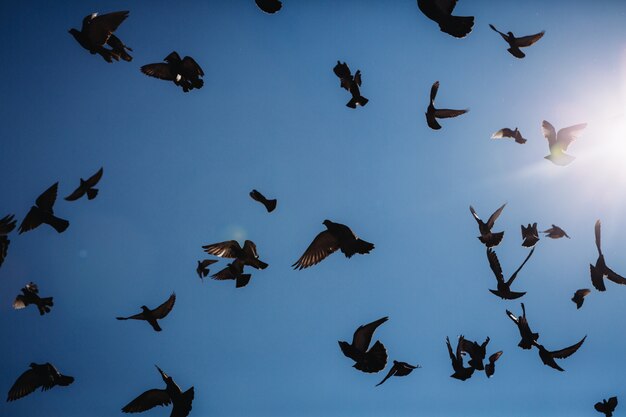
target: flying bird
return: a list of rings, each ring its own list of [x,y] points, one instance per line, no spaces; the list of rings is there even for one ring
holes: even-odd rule
[[[514,36],[512,32],[503,33],[496,29],[494,25],[489,24],[492,30],[493,30],[500,34],[503,39],[509,44],[508,52],[517,58],[524,58],[525,54],[519,49],[523,47],[528,47],[532,45],[542,38],[545,32],[545,31],[535,34],[518,38]]]
[[[192,57],[186,56],[181,60],[178,52],[174,51],[164,58],[165,63],[156,63],[144,65],[139,69],[146,75],[160,79],[169,81],[173,81],[175,85],[180,86],[185,93],[195,88],[199,89],[203,87],[204,82],[200,77],[204,77],[204,72],[197,62]]]
[[[467,364],[476,370],[484,370],[484,366],[483,362],[485,358],[486,354],[486,348],[490,340],[489,336],[482,344],[463,338],[460,344],[462,352],[469,354],[470,358]]]
[[[103,173],[103,168],[100,168],[97,172],[86,180],[80,177],[80,183],[79,187],[74,190],[69,196],[65,197],[65,200],[70,201],[74,201],[78,199],[87,194],[88,201],[94,199],[97,195],[99,191],[98,189],[94,188],[98,183],[102,177]]]
[[[42,364],[30,363],[29,369],[20,375],[9,391],[7,399],[8,402],[19,399],[34,392],[37,388],[41,387],[41,391],[45,391],[57,386],[68,386],[75,381],[73,377],[60,374],[56,368],[52,364],[48,363]]]
[[[519,272],[532,255],[534,251],[534,247],[529,253],[523,262],[507,281],[504,281],[503,272],[496,254],[491,248],[487,248],[487,255],[490,266],[497,280],[497,290],[488,290],[495,295],[500,297],[503,299],[511,300],[519,298],[526,294],[525,292],[514,292],[510,290],[510,287]]]
[[[384,317],[375,321],[365,325],[359,326],[354,333],[352,343],[341,341],[338,342],[341,350],[345,356],[355,361],[354,368],[367,373],[375,373],[381,371],[386,366],[387,360],[387,352],[385,347],[380,341],[376,341],[368,351],[373,334],[377,328],[379,326],[388,320],[388,317]]]
[[[439,81],[436,81],[431,88],[429,105],[425,114],[428,126],[433,129],[437,130],[441,129],[441,126],[436,119],[441,118],[447,118],[456,117],[465,113],[469,111],[468,109],[461,110],[443,109],[439,109],[435,108],[434,103],[435,98],[437,94],[439,86]]]
[[[535,341],[533,341],[533,345],[537,347],[539,351],[539,355],[543,363],[548,366],[560,371],[565,371],[556,363],[555,359],[564,359],[570,356],[577,351],[584,342],[586,338],[586,336],[575,344],[566,348],[556,351],[549,351],[543,346]]]
[[[216,280],[236,280],[236,288],[240,288],[245,286],[250,282],[251,274],[243,274],[244,267],[244,263],[238,259],[233,262],[228,264],[227,267],[221,270],[215,274],[210,277]]]
[[[526,140],[518,129],[517,126],[513,131],[509,128],[503,128],[492,134],[491,138],[493,139],[506,138],[504,137],[513,138],[517,144],[523,144],[527,142],[527,138]]]
[[[254,189],[250,192],[250,195],[252,199],[261,203],[264,205],[268,213],[273,211],[276,207],[277,203],[277,199],[268,199],[262,194],[258,191]]]
[[[601,402],[597,402],[594,406],[595,410],[601,413],[605,414],[606,417],[612,417],[614,411],[618,403],[617,397],[614,396],[609,398],[608,400],[605,399]]]
[[[357,105],[364,106],[368,103],[369,100],[361,95],[359,87],[360,87],[362,82],[360,69],[359,71],[358,69],[353,77],[347,64],[337,61],[337,65],[333,69],[334,73],[340,78],[340,87],[342,87],[351,93],[352,97],[346,105],[349,108],[355,109]]]
[[[107,62],[111,63],[114,58],[117,62],[120,58],[131,62],[132,58],[126,51],[133,51],[128,47],[119,39],[113,33],[128,16],[129,11],[120,11],[101,15],[94,13],[87,16],[83,19],[81,31],[73,28],[68,31],[83,48],[87,49],[92,54],[100,54]],[[106,44],[112,48],[110,49],[105,48]]]
[[[582,132],[588,124],[584,123],[560,129],[557,134],[555,128],[548,122],[544,120],[542,123],[543,134],[548,141],[550,153],[551,154],[544,157],[557,165],[565,166],[571,163],[576,158],[565,153],[570,145]]]
[[[554,239],[558,239],[564,237],[570,238],[565,231],[561,228],[553,224],[552,227],[540,233],[545,233],[547,238],[548,237]]]
[[[196,271],[198,275],[201,280],[205,277],[211,272],[208,268],[211,264],[218,262],[217,260],[216,260],[205,259],[201,261],[197,261],[197,267]]]
[[[489,360],[488,364],[485,365],[485,372],[487,377],[489,378],[494,374],[495,370],[495,363],[500,357],[503,353],[503,351],[499,351],[489,356]]]
[[[436,22],[439,26],[441,31],[457,38],[463,38],[471,32],[474,24],[474,16],[463,17],[451,15],[456,5],[457,0],[417,0],[418,7],[426,17]]]
[[[141,306],[142,312],[128,317],[116,317],[117,320],[127,320],[131,319],[136,320],[144,320],[148,322],[153,328],[157,332],[162,330],[157,321],[164,318],[169,314],[173,307],[176,299],[176,296],[173,292],[170,297],[163,303],[159,306],[153,310],[149,309],[146,305]]]
[[[362,254],[367,254],[374,249],[374,245],[357,237],[350,228],[342,224],[333,222],[329,220],[324,220],[323,224],[326,226],[327,230],[320,232],[315,238],[303,254],[292,266],[295,269],[301,270],[321,262],[325,258],[339,249],[348,258],[352,257],[355,253]]]
[[[489,247],[493,247],[498,245],[503,238],[504,232],[491,233],[491,231],[497,219],[506,205],[506,203],[500,207],[491,215],[486,223],[481,220],[472,206],[470,204],[470,211],[478,224],[479,228],[480,235],[478,239],[489,248]]]
[[[522,246],[527,247],[531,247],[535,245],[539,241],[539,237],[537,229],[537,223],[533,223],[532,225],[529,223],[527,227],[521,226],[521,232],[523,241]]]
[[[282,6],[282,2],[278,0],[255,0],[256,3],[259,8],[264,12],[269,14],[273,14],[280,10]]]
[[[6,257],[10,241],[7,236],[11,232],[12,232],[16,225],[16,220],[14,219],[14,215],[8,215],[0,219],[0,265],[1,267]]]
[[[599,291],[604,291],[606,290],[604,282],[605,277],[611,281],[618,284],[626,285],[626,279],[613,271],[607,266],[601,248],[601,223],[598,219],[595,224],[595,241],[599,256],[598,257],[595,266],[590,264],[590,270],[592,285]]]
[[[58,182],[50,187],[37,198],[34,206],[32,206],[20,225],[19,230],[19,234],[35,229],[43,223],[47,224],[54,228],[59,234],[66,230],[69,225],[69,221],[54,216],[53,207],[57,198]]]
[[[180,388],[171,377],[162,371],[159,367],[155,365],[166,385],[165,389],[152,389],[143,393],[122,408],[123,413],[136,413],[146,411],[157,406],[164,406],[172,404],[172,409],[170,417],[184,417],[188,416],[192,408],[192,402],[194,398],[194,386],[184,392]]]
[[[463,362],[462,349],[464,338],[463,336],[460,336],[457,344],[456,355],[453,351],[448,337],[446,337],[446,343],[450,359],[451,359],[454,372],[450,377],[464,381],[470,378],[474,372],[474,368],[470,366],[471,367],[465,368]]]
[[[37,285],[31,281],[21,289],[22,294],[17,295],[13,303],[13,309],[22,309],[32,304],[36,305],[39,311],[40,315],[43,315],[50,312],[53,305],[53,297],[45,297],[43,298],[38,295],[39,291]]]
[[[584,298],[589,294],[591,293],[591,289],[580,289],[575,292],[575,293],[571,300],[576,304],[578,310],[579,309],[581,308],[584,302]]]
[[[206,253],[216,256],[226,258],[232,258],[238,260],[242,265],[247,265],[257,269],[265,269],[269,265],[260,260],[254,242],[246,240],[242,249],[237,241],[233,240],[212,244],[202,246]]]
[[[521,303],[522,311],[522,316],[517,317],[512,313],[508,310],[506,310],[506,313],[511,320],[516,324],[520,333],[521,339],[517,345],[523,349],[531,349],[536,340],[540,337],[538,333],[533,333],[530,328],[527,320],[526,315],[524,303]]]
[[[381,382],[375,385],[378,386],[382,384],[388,379],[393,376],[397,376],[399,377],[409,375],[414,369],[421,368],[420,364],[415,366],[409,364],[405,362],[400,362],[394,360],[392,368],[390,369],[388,373]]]

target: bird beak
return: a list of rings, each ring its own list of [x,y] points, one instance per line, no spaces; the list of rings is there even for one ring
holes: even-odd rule
[[[169,377],[165,374],[156,364],[155,366],[161,375],[164,380]]]

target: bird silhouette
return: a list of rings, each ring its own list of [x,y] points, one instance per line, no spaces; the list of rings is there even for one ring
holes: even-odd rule
[[[355,361],[354,368],[367,373],[375,373],[381,371],[386,366],[387,360],[387,352],[384,345],[380,341],[376,341],[368,351],[373,334],[377,328],[379,326],[388,320],[388,317],[384,317],[375,321],[365,325],[359,326],[353,335],[353,339],[351,344],[342,340],[338,342],[341,350],[345,356]]]
[[[460,345],[462,352],[469,354],[470,358],[467,364],[476,370],[484,370],[484,366],[483,362],[485,358],[486,354],[486,348],[490,340],[488,336],[485,341],[481,344],[464,338],[460,341]]]
[[[201,261],[197,261],[197,267],[196,271],[198,275],[201,280],[205,277],[211,272],[208,268],[211,264],[218,262],[217,260],[216,260],[205,259]]]
[[[393,376],[397,376],[399,377],[409,375],[414,369],[421,368],[420,364],[415,366],[409,364],[405,362],[401,362],[393,360],[393,365],[389,371],[382,381],[375,385],[377,386],[382,385],[386,380]]]
[[[101,15],[94,13],[88,15],[83,19],[81,31],[73,28],[68,31],[83,48],[87,49],[92,54],[100,54],[107,62],[111,63],[114,58],[117,62],[120,57],[127,61],[131,61],[132,57],[125,51],[132,49],[123,44],[119,39],[112,34],[128,16],[129,11],[119,11]],[[105,45],[109,45],[112,49],[105,48]]]
[[[518,129],[517,126],[513,131],[509,128],[503,128],[492,134],[491,139],[498,139],[507,137],[509,138],[513,138],[517,144],[523,144],[527,142],[527,138],[526,140]]]
[[[65,197],[65,200],[70,201],[74,201],[78,199],[87,194],[88,201],[94,199],[97,195],[99,191],[98,189],[94,188],[98,183],[102,177],[103,173],[103,168],[100,168],[97,172],[86,180],[80,177],[80,183],[79,187],[74,190],[69,196]]]
[[[617,397],[614,396],[609,398],[608,400],[604,399],[600,402],[598,402],[594,405],[594,409],[599,412],[605,414],[606,417],[612,417],[614,411],[618,403]]]
[[[273,14],[280,10],[282,6],[282,2],[278,0],[255,0],[256,3],[259,8],[266,13],[271,14]]]
[[[240,288],[245,286],[250,282],[251,274],[243,274],[244,266],[243,261],[237,259],[233,262],[228,264],[227,267],[221,270],[212,276],[213,279],[218,280],[236,280],[236,288]]]
[[[547,238],[558,239],[564,237],[570,238],[565,231],[561,228],[553,224],[552,227],[540,233],[545,233]]]
[[[36,305],[39,311],[40,315],[43,315],[50,312],[53,305],[53,297],[46,297],[42,298],[38,295],[39,291],[37,285],[31,281],[30,283],[25,285],[21,290],[22,294],[17,295],[13,303],[13,309],[22,309],[32,304]]]
[[[506,313],[511,320],[516,324],[520,333],[521,339],[517,345],[523,349],[531,349],[536,340],[540,337],[538,333],[533,333],[530,328],[526,317],[526,313],[524,303],[521,303],[522,311],[522,316],[517,317],[512,313],[508,310],[506,310]]]
[[[472,206],[470,204],[470,211],[478,224],[479,228],[480,235],[478,239],[489,248],[489,247],[493,247],[498,245],[503,238],[504,232],[491,233],[491,231],[497,219],[506,205],[506,203],[500,207],[491,215],[486,223],[481,220]]]
[[[500,357],[503,353],[503,351],[499,351],[489,356],[489,361],[485,366],[485,372],[487,377],[490,378],[495,372],[495,363]]]
[[[533,345],[537,347],[539,351],[539,355],[543,363],[548,366],[560,371],[565,371],[556,363],[555,359],[564,359],[570,356],[577,351],[584,342],[586,338],[586,336],[575,344],[566,348],[556,351],[549,351],[543,346],[535,341],[533,341]]]
[[[591,289],[580,289],[575,292],[575,293],[571,300],[576,304],[578,310],[579,309],[581,308],[584,302],[584,298],[589,294],[591,293]]]
[[[595,266],[590,264],[590,273],[593,286],[599,291],[605,291],[606,289],[604,282],[605,277],[611,281],[618,284],[626,285],[626,279],[616,273],[607,266],[601,248],[601,223],[598,219],[595,224],[595,240],[598,253],[598,257]]]
[[[461,110],[443,109],[439,109],[435,108],[434,103],[438,91],[439,85],[439,81],[436,81],[431,88],[429,105],[425,114],[428,126],[433,129],[437,130],[441,129],[441,126],[436,119],[441,118],[447,118],[456,117],[465,113],[468,112],[468,109]]]
[[[57,386],[68,386],[74,382],[73,377],[60,374],[56,368],[52,364],[48,363],[42,364],[30,363],[29,369],[20,375],[8,392],[7,402],[13,401],[21,398],[34,392],[37,388],[41,387],[41,391],[45,391]]]
[[[260,260],[257,252],[256,245],[251,240],[245,240],[243,249],[236,240],[231,240],[213,244],[204,245],[203,248],[206,253],[216,256],[226,258],[233,258],[241,262],[243,268],[243,265],[247,265],[257,269],[264,269],[268,267],[268,264]]]
[[[8,249],[11,241],[7,237],[10,232],[12,232],[16,225],[16,220],[14,219],[14,215],[8,215],[0,219],[0,265],[1,267],[7,255]]]
[[[277,203],[277,199],[269,199],[269,200],[262,194],[258,191],[254,189],[250,192],[250,194],[251,198],[263,204],[265,207],[268,213],[273,211],[276,207]]]
[[[426,17],[436,22],[439,26],[441,31],[457,38],[462,38],[468,35],[472,30],[474,23],[474,16],[463,17],[451,15],[456,5],[457,0],[417,0],[418,7]]]
[[[58,182],[50,187],[37,198],[34,206],[32,206],[20,225],[19,230],[19,234],[32,230],[44,223],[49,225],[55,229],[59,234],[66,230],[69,225],[69,221],[54,216],[53,207],[57,198]]]
[[[543,134],[548,141],[550,153],[551,154],[544,157],[557,165],[564,166],[569,164],[576,158],[565,153],[572,142],[580,135],[587,125],[586,123],[575,125],[561,129],[556,133],[555,128],[548,122],[544,120],[542,123]]]
[[[529,253],[523,262],[507,281],[504,281],[503,273],[496,253],[491,248],[487,248],[487,257],[491,268],[497,280],[497,290],[489,290],[491,293],[504,299],[511,300],[519,298],[526,294],[525,292],[514,292],[510,290],[510,287],[519,272],[532,255],[534,251],[534,247]]]
[[[528,47],[532,45],[542,38],[545,32],[545,31],[535,34],[518,38],[514,36],[512,32],[503,33],[496,29],[494,25],[489,24],[492,30],[493,30],[500,34],[503,39],[509,44],[508,52],[517,58],[524,58],[525,54],[519,49],[523,47]]]
[[[321,262],[325,258],[339,249],[348,258],[352,257],[355,253],[362,254],[367,254],[374,249],[374,245],[357,237],[350,228],[342,224],[333,222],[329,220],[324,220],[323,224],[327,227],[327,230],[320,232],[315,238],[303,254],[292,266],[295,269],[301,270]]]
[[[185,93],[195,88],[198,89],[203,88],[204,82],[200,77],[204,77],[204,72],[197,62],[192,57],[186,56],[182,59],[176,51],[172,51],[168,56],[164,58],[165,63],[156,63],[144,65],[139,69],[146,75],[160,79],[169,81],[173,81],[175,85],[180,86]]]
[[[153,310],[150,309],[146,306],[141,306],[142,312],[128,317],[116,317],[117,320],[127,320],[131,319],[136,320],[144,320],[148,322],[153,328],[157,332],[162,330],[157,321],[164,318],[169,314],[173,307],[176,300],[176,296],[173,292],[170,297],[163,303]]]
[[[155,365],[166,385],[166,389],[152,389],[144,392],[122,408],[122,412],[127,413],[136,413],[145,411],[153,408],[157,406],[164,406],[172,404],[172,409],[170,417],[184,417],[188,416],[192,408],[192,402],[194,398],[194,386],[184,392],[179,387],[172,378]]]
[[[446,343],[450,359],[451,359],[452,365],[454,372],[450,377],[464,381],[470,378],[474,372],[474,368],[470,366],[469,368],[464,367],[462,353],[462,348],[464,340],[464,336],[460,336],[458,341],[456,351],[456,355],[453,351],[448,337],[446,337]]]
[[[531,247],[535,245],[539,240],[539,235],[537,229],[537,223],[533,223],[532,225],[529,223],[527,227],[521,226],[521,232],[523,241],[522,246],[527,247]]]
[[[367,104],[369,100],[361,95],[359,86],[360,87],[362,83],[360,70],[357,70],[353,77],[347,64],[337,61],[337,65],[333,69],[334,73],[340,78],[340,86],[342,87],[351,93],[352,97],[346,105],[347,107],[355,109],[357,105],[364,106]]]

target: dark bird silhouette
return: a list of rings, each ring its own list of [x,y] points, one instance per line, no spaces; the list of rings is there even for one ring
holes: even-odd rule
[[[513,130],[508,128],[504,128],[492,134],[491,138],[493,139],[506,138],[504,137],[513,138],[517,144],[523,144],[527,142],[527,138],[526,140],[518,129],[517,127]]]
[[[539,351],[539,355],[543,363],[548,366],[560,371],[565,371],[556,363],[555,359],[564,359],[570,356],[577,351],[584,342],[586,338],[586,336],[575,344],[566,348],[556,351],[549,351],[543,346],[535,341],[533,341],[533,345],[537,347]]]
[[[376,341],[368,350],[374,331],[382,324],[388,320],[388,317],[384,317],[375,321],[365,325],[359,326],[354,333],[352,343],[350,344],[344,341],[338,341],[339,345],[344,355],[356,362],[353,367],[361,371],[369,373],[373,373],[381,371],[386,366],[387,358],[387,352],[384,345],[380,341]]]
[[[302,255],[292,266],[295,269],[303,269],[319,263],[328,256],[339,249],[348,258],[352,257],[355,253],[362,254],[367,254],[374,249],[374,245],[357,237],[350,228],[342,224],[333,222],[325,219],[323,223],[328,229],[319,233]]]
[[[201,261],[197,261],[197,267],[196,271],[198,275],[201,280],[205,277],[211,272],[208,268],[211,264],[218,262],[219,261],[215,260],[206,259]]]
[[[589,294],[591,293],[591,289],[580,289],[575,292],[575,293],[571,300],[576,304],[578,310],[579,309],[581,308],[584,302],[584,298]]]
[[[381,382],[375,385],[378,386],[382,384],[388,379],[393,376],[397,376],[399,377],[409,375],[414,369],[421,368],[420,364],[415,366],[409,364],[405,362],[400,362],[394,360],[392,368],[390,369],[388,373]]]
[[[437,130],[441,129],[441,126],[436,119],[441,118],[447,118],[456,117],[465,113],[469,111],[468,109],[461,110],[443,109],[439,109],[435,108],[434,103],[438,90],[439,86],[439,81],[436,81],[431,88],[429,105],[425,114],[428,126],[433,129]]]
[[[129,11],[121,11],[100,15],[94,13],[87,16],[83,19],[81,31],[73,28],[68,31],[83,48],[87,49],[92,54],[100,54],[107,62],[111,63],[115,58],[116,62],[120,57],[127,61],[131,61],[132,57],[125,51],[132,49],[123,44],[119,39],[112,34],[128,16]],[[109,45],[112,49],[108,49],[103,46]]]
[[[192,408],[192,402],[194,398],[194,386],[183,393],[180,388],[171,377],[162,371],[159,367],[155,365],[162,377],[166,385],[166,389],[152,389],[143,393],[122,408],[123,413],[136,413],[145,411],[153,408],[157,406],[164,406],[172,404],[172,409],[170,417],[184,417],[188,416]]]
[[[36,305],[39,311],[40,315],[43,315],[50,312],[53,305],[53,297],[46,297],[42,298],[38,295],[39,291],[37,285],[31,281],[30,283],[25,285],[21,290],[22,294],[17,295],[13,303],[13,309],[22,309],[32,304]]]
[[[495,370],[495,363],[500,357],[503,353],[503,351],[499,351],[489,356],[489,360],[488,364],[485,365],[485,372],[487,377],[489,378],[494,374]]]
[[[78,199],[87,194],[88,201],[94,199],[97,195],[99,191],[98,189],[94,188],[98,183],[102,177],[103,173],[103,168],[100,168],[97,172],[86,180],[80,177],[80,183],[79,187],[74,190],[69,196],[65,197],[65,200],[70,201],[74,201]]]
[[[361,95],[359,86],[360,87],[362,83],[360,70],[357,70],[353,77],[347,64],[337,61],[337,65],[333,69],[334,73],[340,78],[340,86],[342,87],[351,93],[352,97],[346,105],[347,107],[355,109],[357,105],[364,106],[368,103],[369,100]]]
[[[242,266],[247,265],[257,269],[265,269],[269,265],[260,260],[257,251],[256,246],[251,240],[245,240],[243,249],[236,240],[231,240],[213,244],[206,245],[202,246],[205,252],[215,256],[226,258],[233,258],[242,263]]]
[[[163,303],[159,306],[153,310],[149,309],[146,305],[141,306],[142,312],[128,317],[116,317],[117,320],[127,320],[131,319],[136,320],[145,320],[152,326],[155,331],[160,331],[162,330],[157,321],[166,317],[170,312],[175,304],[176,296],[173,292],[170,297]]]
[[[462,353],[462,348],[464,337],[460,336],[457,344],[456,355],[453,351],[448,337],[446,337],[446,343],[450,359],[451,359],[454,372],[450,377],[464,381],[470,378],[474,371],[473,367],[464,368]]]
[[[19,234],[35,229],[43,223],[47,224],[54,228],[59,234],[66,230],[69,225],[69,221],[54,216],[53,207],[57,198],[58,182],[50,187],[37,198],[34,207],[33,205],[20,225],[19,230]]]
[[[470,211],[478,224],[479,228],[480,235],[478,239],[489,248],[489,247],[493,247],[498,245],[503,238],[504,232],[491,233],[491,231],[497,219],[506,205],[506,203],[500,207],[491,215],[486,223],[481,220],[472,206],[470,204]]]
[[[203,87],[204,82],[200,77],[204,77],[204,72],[197,62],[192,57],[186,56],[181,60],[178,52],[174,51],[164,58],[165,63],[158,63],[148,64],[141,67],[141,72],[149,76],[168,81],[173,81],[175,85],[180,86],[185,93],[195,88],[199,89]]]
[[[604,277],[618,284],[626,285],[626,279],[613,271],[607,266],[601,248],[601,223],[598,219],[595,224],[595,241],[599,256],[598,256],[595,267],[590,264],[590,270],[592,285],[599,291],[604,291],[606,290],[604,282]]]
[[[256,3],[259,8],[266,13],[271,14],[273,14],[280,10],[282,6],[282,2],[278,0],[255,0]]]
[[[7,402],[13,401],[21,398],[33,392],[41,386],[41,391],[45,391],[57,386],[68,386],[74,382],[73,377],[60,374],[56,368],[52,364],[48,363],[42,364],[30,363],[30,368],[19,377],[10,389],[8,393]]]
[[[493,30],[500,34],[503,39],[509,44],[508,52],[517,58],[524,58],[525,54],[519,49],[523,47],[528,47],[532,45],[542,38],[545,32],[545,31],[535,34],[518,38],[514,36],[512,32],[503,33],[498,30],[491,24],[489,24],[492,30]]]
[[[468,340],[463,338],[460,344],[462,352],[469,354],[470,358],[467,364],[476,370],[484,370],[484,366],[483,362],[485,358],[486,354],[486,348],[490,340],[488,336],[485,341],[481,344],[476,343],[478,342]]]
[[[533,223],[532,225],[529,223],[527,227],[521,226],[521,232],[523,241],[522,246],[527,247],[531,247],[535,245],[539,241],[539,237],[537,229],[537,223]]]
[[[457,0],[417,0],[418,7],[426,17],[436,22],[439,26],[441,31],[457,38],[462,38],[468,35],[472,30],[474,23],[474,16],[463,17],[451,15],[456,5]]]
[[[213,279],[218,280],[236,280],[236,288],[240,288],[245,286],[250,282],[251,274],[243,274],[244,267],[244,263],[238,259],[233,262],[228,264],[227,267],[221,270],[212,276]]]
[[[530,328],[527,320],[526,315],[524,303],[521,303],[522,311],[522,316],[517,317],[512,313],[508,310],[506,310],[506,313],[511,320],[516,324],[520,333],[521,339],[517,345],[523,349],[531,349],[536,340],[540,337],[538,333],[533,333]]]
[[[510,287],[519,272],[532,255],[534,251],[534,247],[529,253],[523,262],[507,281],[504,281],[503,273],[496,253],[491,248],[487,248],[487,255],[490,266],[497,280],[497,290],[488,290],[495,295],[500,297],[503,299],[511,300],[519,298],[526,294],[525,292],[514,292],[510,290]]]
[[[544,157],[557,165],[564,166],[568,165],[576,158],[565,153],[570,145],[582,132],[588,124],[584,123],[560,129],[557,134],[554,127],[548,122],[544,120],[542,123],[542,128],[544,136],[548,141],[550,153],[551,154]]]
[[[564,237],[570,238],[564,230],[557,226],[553,224],[552,227],[540,233],[545,233],[547,238],[548,237],[554,239],[558,239]]]
[[[614,396],[609,398],[608,400],[604,399],[602,402],[598,402],[594,405],[594,409],[599,412],[605,414],[606,417],[612,417],[614,411],[618,403],[617,397]]]
[[[268,199],[262,194],[258,191],[254,189],[250,192],[250,195],[252,199],[261,203],[264,205],[268,213],[273,211],[276,207],[277,203],[277,199]]]
[[[8,215],[0,219],[0,265],[1,267],[6,257],[10,243],[10,241],[7,236],[11,232],[12,232],[16,225],[16,220],[14,219],[14,215]]]

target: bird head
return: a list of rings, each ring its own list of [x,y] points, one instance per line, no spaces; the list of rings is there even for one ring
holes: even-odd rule
[[[327,227],[328,227],[333,224],[332,223],[331,221],[326,219],[326,220],[323,221],[323,224]]]
[[[77,38],[80,33],[77,29],[73,28],[72,28],[67,32],[69,33],[75,38]]]
[[[514,37],[513,33],[509,31],[508,33],[507,31],[507,35],[510,37]]]
[[[148,306],[143,305],[141,307],[142,311],[147,312],[151,310],[147,307]]]

